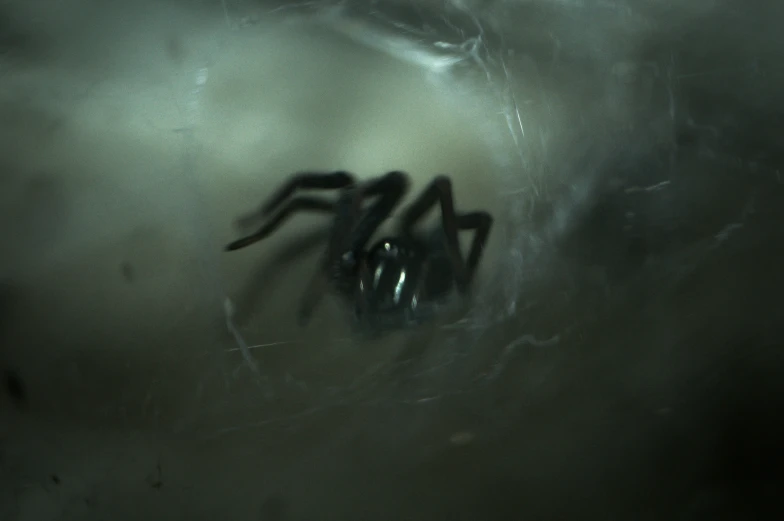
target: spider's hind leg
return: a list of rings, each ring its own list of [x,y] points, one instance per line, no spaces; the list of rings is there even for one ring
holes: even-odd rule
[[[462,214],[457,214],[454,207],[454,199],[451,180],[445,176],[438,176],[431,182],[413,203],[407,208],[401,223],[401,231],[410,237],[415,236],[413,228],[436,204],[440,204],[441,210],[442,224],[447,251],[455,275],[457,287],[460,292],[465,292],[468,288],[473,277],[491,229],[493,220],[491,215],[486,212],[473,212]],[[467,259],[463,258],[458,237],[458,232],[464,230],[476,230],[474,235]]]
[[[468,279],[465,284],[470,284],[482,255],[493,224],[493,217],[487,212],[479,211],[457,215],[457,228],[464,231],[471,230],[475,231],[465,263],[468,274]]]

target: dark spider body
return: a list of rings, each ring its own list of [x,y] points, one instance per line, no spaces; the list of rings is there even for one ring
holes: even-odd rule
[[[360,320],[365,319],[375,328],[382,329],[410,327],[432,318],[438,308],[449,296],[455,288],[455,276],[441,238],[442,233],[436,233],[429,243],[419,243],[400,237],[386,237],[377,242],[367,253],[367,274],[362,284],[367,283],[366,294],[366,308],[361,300],[355,300],[356,315]]]
[[[374,233],[389,217],[405,196],[410,184],[408,177],[401,172],[393,172],[359,183],[347,172],[329,173],[299,173],[286,182],[258,212],[268,220],[256,233],[233,242],[225,248],[229,251],[243,248],[269,236],[293,213],[299,211],[334,213],[334,222],[326,252],[319,270],[308,285],[300,312],[300,320],[304,323],[308,321],[327,285],[352,303],[359,322],[375,330],[409,327],[431,318],[447,297],[455,291],[462,294],[467,293],[492,225],[492,217],[486,212],[455,213],[451,182],[446,176],[437,176],[402,214],[397,235],[383,238],[366,249]],[[436,205],[441,206],[441,224],[427,234],[415,229],[415,225]],[[335,202],[309,196],[291,196],[300,189],[341,190]],[[475,231],[467,258],[463,256],[458,239],[458,231]],[[373,200],[368,206],[363,205],[366,199]]]

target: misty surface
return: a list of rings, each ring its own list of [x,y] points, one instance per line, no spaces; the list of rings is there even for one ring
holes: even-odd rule
[[[782,401],[784,158],[784,42],[780,33],[784,5],[772,1],[697,0],[336,2],[5,0],[0,12],[0,521],[186,519],[281,521],[429,521],[545,519],[776,519],[783,511]],[[413,177],[408,202],[438,173],[452,177],[458,211],[487,210],[496,218],[471,295],[420,327],[369,337],[352,328],[351,308],[328,294],[306,328],[296,314],[325,247],[330,217],[298,214],[269,239],[238,252],[224,253],[223,246],[251,229],[236,225],[294,172],[349,170],[363,179],[400,169]]]

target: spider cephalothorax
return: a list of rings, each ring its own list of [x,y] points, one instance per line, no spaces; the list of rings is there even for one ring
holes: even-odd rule
[[[319,269],[307,287],[299,315],[302,324],[307,322],[328,285],[352,302],[358,319],[372,326],[383,327],[403,327],[416,324],[431,316],[435,306],[454,290],[462,294],[467,293],[494,220],[488,212],[455,213],[451,180],[445,176],[437,176],[402,213],[397,235],[383,238],[367,248],[374,233],[388,218],[404,197],[410,184],[407,175],[401,172],[391,172],[371,180],[358,181],[347,172],[321,173],[306,172],[293,175],[260,209],[260,214],[268,220],[257,232],[226,245],[226,251],[238,250],[268,237],[293,213],[300,211],[331,213],[334,221],[326,251]],[[416,230],[415,226],[429,210],[439,203],[441,210],[441,225],[427,232]],[[335,202],[312,196],[294,195],[297,191],[306,189],[339,190],[340,194]],[[473,230],[474,234],[468,254],[463,256],[458,239],[458,231]]]

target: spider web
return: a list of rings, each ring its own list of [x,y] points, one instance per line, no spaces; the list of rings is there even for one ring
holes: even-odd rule
[[[3,259],[2,301],[16,314],[16,273],[35,273],[34,289],[50,285],[24,302],[48,327],[0,317],[19,345],[54,393],[37,392],[45,414],[66,416],[71,434],[54,431],[43,444],[19,429],[5,471],[18,482],[3,496],[3,514],[68,511],[73,519],[96,506],[83,496],[98,496],[105,508],[158,449],[137,438],[138,431],[169,438],[168,456],[176,461],[181,439],[218,445],[220,464],[235,448],[263,458],[266,473],[294,487],[329,453],[367,456],[383,470],[412,467],[446,447],[489,440],[551,408],[560,414],[563,394],[578,396],[567,412],[583,409],[582,390],[567,385],[604,376],[591,400],[631,387],[638,405],[666,415],[687,383],[653,378],[638,359],[663,365],[660,351],[629,355],[628,340],[643,342],[634,328],[643,319],[625,310],[644,300],[665,309],[671,295],[714,259],[754,241],[748,230],[765,219],[778,222],[781,177],[763,155],[731,153],[727,143],[749,133],[738,123],[735,136],[725,137],[727,114],[711,119],[697,101],[686,107],[679,89],[688,83],[753,74],[746,98],[761,101],[778,72],[761,58],[734,70],[706,65],[698,47],[690,69],[666,49],[648,60],[635,46],[651,28],[645,10],[622,2],[324,1],[273,4],[224,0],[203,3],[212,22],[161,39],[170,62],[146,76],[116,72],[107,61],[69,63],[76,72],[20,70],[15,52],[0,52],[4,119],[42,128],[3,127],[10,158],[37,131],[66,128],[71,140],[54,153],[42,139],[32,147],[44,168],[87,171],[90,188],[71,196],[55,175],[17,191],[15,164],[0,191],[7,251],[20,251]],[[323,245],[324,220],[304,216],[261,245],[230,256],[220,249],[238,233],[231,222],[253,208],[293,170],[345,168],[365,177],[400,167],[415,176],[415,190],[437,172],[453,175],[458,209],[489,209],[497,219],[473,299],[423,327],[371,340],[352,333],[347,309],[327,298],[307,329],[296,325],[297,305]],[[635,233],[648,227],[654,251],[639,269],[617,275],[607,268],[620,245],[634,256]],[[711,173],[677,177],[678,127],[700,145],[692,161]],[[51,476],[51,463],[67,444],[86,448],[72,470],[86,485],[69,489],[71,475]],[[20,99],[47,100],[40,113],[51,117],[68,84],[84,110],[64,109],[55,123],[35,118]],[[123,56],[150,66],[147,53],[161,48],[147,32],[129,30]],[[670,315],[663,311],[665,325],[645,325],[655,342],[674,346]],[[593,217],[598,200],[609,217],[598,234],[579,225]],[[64,2],[51,3],[59,10],[42,32],[70,23]],[[731,194],[716,204],[695,196],[705,186]],[[627,384],[627,369],[643,383],[661,385],[658,394]],[[89,20],[126,20],[95,5]],[[184,491],[193,453],[180,453]],[[90,149],[75,166],[69,146]],[[614,342],[623,345],[608,357],[595,355]],[[64,229],[78,231],[69,244],[56,233]],[[160,460],[148,487],[160,488]],[[607,421],[600,404],[587,412]],[[151,165],[132,156],[155,155]],[[700,16],[698,3],[682,8]],[[141,220],[149,227],[126,233]],[[47,239],[27,249],[31,237]],[[731,175],[713,175],[733,164]],[[621,369],[605,371],[609,359]]]
[[[369,341],[334,323],[350,321],[340,309],[330,314],[330,319],[309,326],[310,332],[300,333],[288,328],[258,327],[269,322],[265,309],[253,310],[269,290],[262,285],[232,291],[223,274],[232,269],[210,238],[215,227],[203,213],[194,215],[194,229],[203,234],[202,270],[212,282],[213,299],[220,302],[225,324],[225,340],[235,344],[223,350],[223,370],[210,376],[208,369],[196,394],[200,420],[185,421],[180,428],[195,428],[194,422],[215,425],[211,414],[218,414],[231,424],[204,434],[211,438],[255,428],[270,432],[275,426],[287,429],[346,407],[378,413],[392,407],[415,408],[432,407],[445,400],[472,394],[499,376],[517,348],[546,349],[559,341],[559,332],[525,333],[500,351],[478,353],[477,345],[494,341],[487,334],[516,315],[519,289],[526,275],[526,262],[513,262],[513,271],[498,251],[487,254],[481,284],[468,308],[463,308],[422,331],[407,331],[378,342]],[[211,71],[236,50],[236,41],[269,31],[269,20],[289,24],[295,34],[327,31],[342,40],[335,47],[338,57],[347,45],[392,64],[415,79],[400,87],[422,89],[427,96],[437,92],[439,109],[458,122],[465,139],[473,140],[478,151],[470,167],[480,167],[481,179],[472,178],[473,187],[480,181],[488,193],[484,200],[495,206],[508,193],[532,190],[518,198],[522,207],[528,207],[541,182],[532,175],[521,178],[518,172],[531,172],[529,152],[523,144],[526,130],[516,91],[509,86],[518,81],[508,61],[512,55],[494,29],[467,5],[451,4],[432,10],[413,4],[376,5],[370,13],[361,3],[304,2],[261,9],[226,0],[222,5],[227,31],[193,63],[191,76],[183,84],[183,174],[194,195],[194,208],[204,207],[211,175],[201,169],[199,134],[208,127],[199,111]],[[513,255],[517,261],[530,257],[519,241],[526,219],[517,218]],[[318,165],[302,164],[292,169],[349,167],[326,156]],[[318,362],[278,366],[277,358],[311,357]],[[377,168],[396,169],[400,165],[350,158],[348,164],[379,164]],[[483,204],[461,194],[461,179],[456,180],[458,205]],[[317,366],[341,367],[339,378],[325,378]],[[287,291],[296,296],[305,274],[287,281]],[[293,317],[297,306],[291,297],[284,311]],[[216,217],[230,221],[246,209]],[[214,385],[221,387],[224,399],[215,400]],[[499,223],[493,234],[509,234]],[[438,172],[410,172],[423,178]],[[211,393],[210,406],[205,408],[206,393]],[[312,355],[314,349],[325,350],[328,354]],[[479,174],[466,169],[459,176]],[[343,332],[325,334],[325,327]],[[269,192],[260,189],[257,201]],[[202,355],[214,361],[215,353]],[[283,248],[270,243],[266,249]],[[255,262],[261,264],[269,259],[257,258]],[[394,147],[393,142],[376,145]],[[280,171],[277,183],[287,172]]]
[[[222,274],[233,273],[215,249],[204,252],[222,304],[228,336],[235,344],[223,351],[226,371],[217,376],[225,392],[223,400],[209,399],[227,424],[204,435],[209,438],[256,429],[266,432],[295,429],[347,408],[363,418],[403,415],[415,431],[420,412],[457,403],[483,418],[484,405],[503,376],[517,375],[525,381],[523,393],[554,392],[548,376],[561,361],[559,346],[593,321],[593,313],[565,311],[578,305],[578,283],[572,267],[562,261],[553,246],[608,188],[608,158],[626,157],[634,163],[645,150],[619,151],[615,127],[634,135],[634,121],[663,113],[666,117],[653,120],[644,140],[667,144],[679,115],[672,78],[674,64],[631,63],[611,43],[627,34],[643,32],[648,28],[646,14],[605,2],[591,15],[607,23],[607,36],[592,31],[585,41],[562,41],[566,32],[533,35],[546,59],[533,60],[509,39],[510,30],[490,7],[461,2],[433,5],[403,2],[375,3],[372,9],[359,2],[300,2],[260,8],[226,0],[221,4],[228,31],[210,57],[217,66],[230,54],[234,40],[269,31],[268,20],[286,24],[294,34],[339,36],[334,53],[350,52],[345,47],[362,49],[355,68],[377,59],[416,79],[399,87],[435,92],[438,106],[481,151],[468,169],[447,161],[424,163],[433,170],[458,167],[457,204],[485,204],[493,208],[497,223],[476,294],[469,307],[421,331],[405,332],[384,341],[367,342],[340,325],[349,321],[344,311],[331,305],[305,333],[282,324],[296,313],[296,298],[313,263],[289,279],[280,271],[264,271],[261,280],[286,279],[284,293],[274,293],[264,284],[242,287],[250,278],[228,290]],[[399,160],[411,151],[395,148],[395,136],[384,127],[398,128],[388,112],[377,118],[377,133],[392,139],[356,137],[355,149],[388,158],[384,163],[344,153],[313,154],[319,164],[282,169],[276,183],[292,169],[341,167],[364,173],[400,168]],[[558,81],[563,63],[597,63],[607,71],[603,87],[569,104],[564,94],[547,81]],[[697,266],[715,245],[708,239],[695,245],[682,266]],[[198,108],[201,83],[211,66],[195,67],[193,87],[186,97]],[[483,185],[489,194],[474,201],[461,195],[465,180]],[[598,280],[596,289],[609,307],[625,297]],[[643,194],[658,197],[655,181],[627,179]],[[191,142],[186,148],[186,164],[197,165],[193,158],[203,151]],[[551,149],[568,147],[577,150],[561,161],[552,158]],[[267,298],[276,301],[286,294],[285,306],[255,306]],[[428,128],[425,132],[446,134],[449,123],[440,120],[441,127]],[[288,271],[295,262],[292,254],[279,263]],[[660,267],[664,278],[672,276],[670,261]],[[589,142],[568,141],[581,134],[590,134]],[[603,121],[606,126],[586,129],[587,122]],[[378,91],[376,96],[395,95],[394,89]],[[247,200],[255,206],[265,191]],[[210,390],[207,375],[199,393]],[[605,112],[600,118],[585,106]],[[492,420],[504,421],[497,408]],[[305,251],[304,242],[289,253]],[[552,317],[573,316],[570,323]],[[308,249],[311,259],[320,250]],[[270,251],[283,243],[269,243]]]

